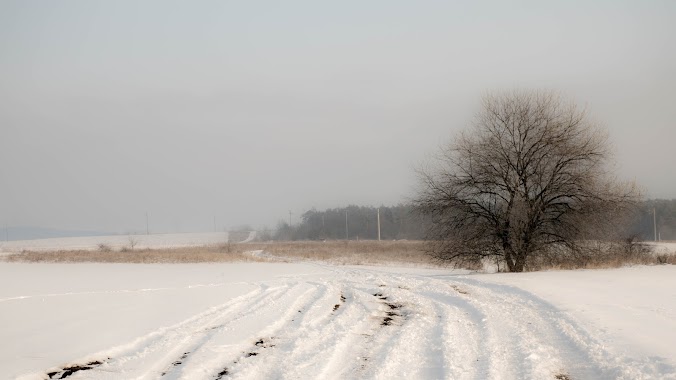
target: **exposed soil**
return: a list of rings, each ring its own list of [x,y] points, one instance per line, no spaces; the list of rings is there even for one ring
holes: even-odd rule
[[[459,293],[464,295],[468,295],[470,293],[456,285],[451,285],[452,288]]]
[[[182,364],[182,361],[186,359],[190,352],[185,352],[178,360],[172,363],[173,366],[177,366]]]
[[[69,377],[77,372],[82,371],[90,370],[99,366],[103,364],[103,361],[93,361],[83,365],[74,365],[65,367],[60,370],[46,373],[49,379],[63,379]]]
[[[215,380],[220,380],[225,376],[229,374],[228,368],[227,367],[220,371],[215,378]]]

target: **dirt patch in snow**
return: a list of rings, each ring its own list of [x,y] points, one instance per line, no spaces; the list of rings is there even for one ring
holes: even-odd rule
[[[229,371],[227,367],[222,370],[216,375],[215,380],[220,380],[225,376],[229,374]]]
[[[344,295],[344,294],[341,293],[340,297],[340,301],[341,303],[345,303],[346,299]],[[335,304],[333,308],[333,312],[334,312],[339,309],[341,305],[339,304]]]
[[[172,362],[170,368],[164,371],[160,374],[160,376],[164,376],[171,371],[171,369],[180,365],[184,363],[182,362],[187,358],[190,353],[189,351],[183,353],[177,361]]]
[[[457,292],[464,295],[468,295],[471,294],[467,291],[456,285],[451,285],[451,289],[452,288]]]
[[[390,311],[385,312],[385,316],[379,325],[384,326],[390,326],[394,322],[396,317],[402,317],[402,315],[394,310],[401,309],[402,305],[389,302],[384,302],[384,305],[388,307]],[[384,301],[388,300],[388,297],[384,295],[380,292],[377,292],[372,295]]]
[[[48,372],[47,375],[50,379],[64,379],[71,376],[77,372],[83,371],[90,370],[97,367],[102,365],[105,362],[101,361],[92,361],[88,363],[83,365],[76,365],[68,366],[56,371]]]

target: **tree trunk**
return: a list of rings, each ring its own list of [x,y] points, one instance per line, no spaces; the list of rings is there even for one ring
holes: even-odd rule
[[[515,258],[512,272],[523,272],[525,267],[526,261],[526,254],[522,252],[517,252],[519,253],[515,253]]]
[[[514,253],[511,248],[512,247],[506,246],[508,247],[504,248],[505,261],[507,265],[507,268],[509,272],[514,272],[515,270],[515,266]]]

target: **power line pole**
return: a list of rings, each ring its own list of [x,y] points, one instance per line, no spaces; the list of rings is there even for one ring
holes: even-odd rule
[[[378,237],[378,241],[381,241],[381,235],[380,220],[380,216],[379,207],[377,210],[377,225]]]
[[[149,235],[149,225],[148,212],[146,212],[146,234]]]
[[[656,210],[654,206],[653,210],[653,214],[654,230],[654,241],[657,242],[658,240],[657,236],[656,221]]]
[[[293,225],[292,224],[292,212],[293,211],[289,210],[289,226]]]

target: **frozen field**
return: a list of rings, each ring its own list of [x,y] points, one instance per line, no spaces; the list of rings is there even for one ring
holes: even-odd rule
[[[95,264],[0,264],[0,377],[34,379],[58,378],[81,379],[351,379],[356,378],[401,379],[676,379],[676,266],[643,267],[607,270],[488,275],[474,275],[422,269],[334,266],[304,263],[179,264],[165,265]]]
[[[670,254],[672,253],[676,253],[676,242],[666,242],[660,241],[662,242],[649,242],[647,243],[653,246],[654,246],[654,251],[657,253],[666,253]]]
[[[222,244],[228,242],[229,236],[228,232],[214,232],[210,233],[186,233],[139,235],[122,235],[54,238],[29,240],[5,241],[0,242],[0,253],[12,253],[24,251],[84,250],[98,250],[101,243],[112,249],[119,250],[123,248],[130,248],[132,240],[136,249],[154,248],[152,249],[185,247]]]

